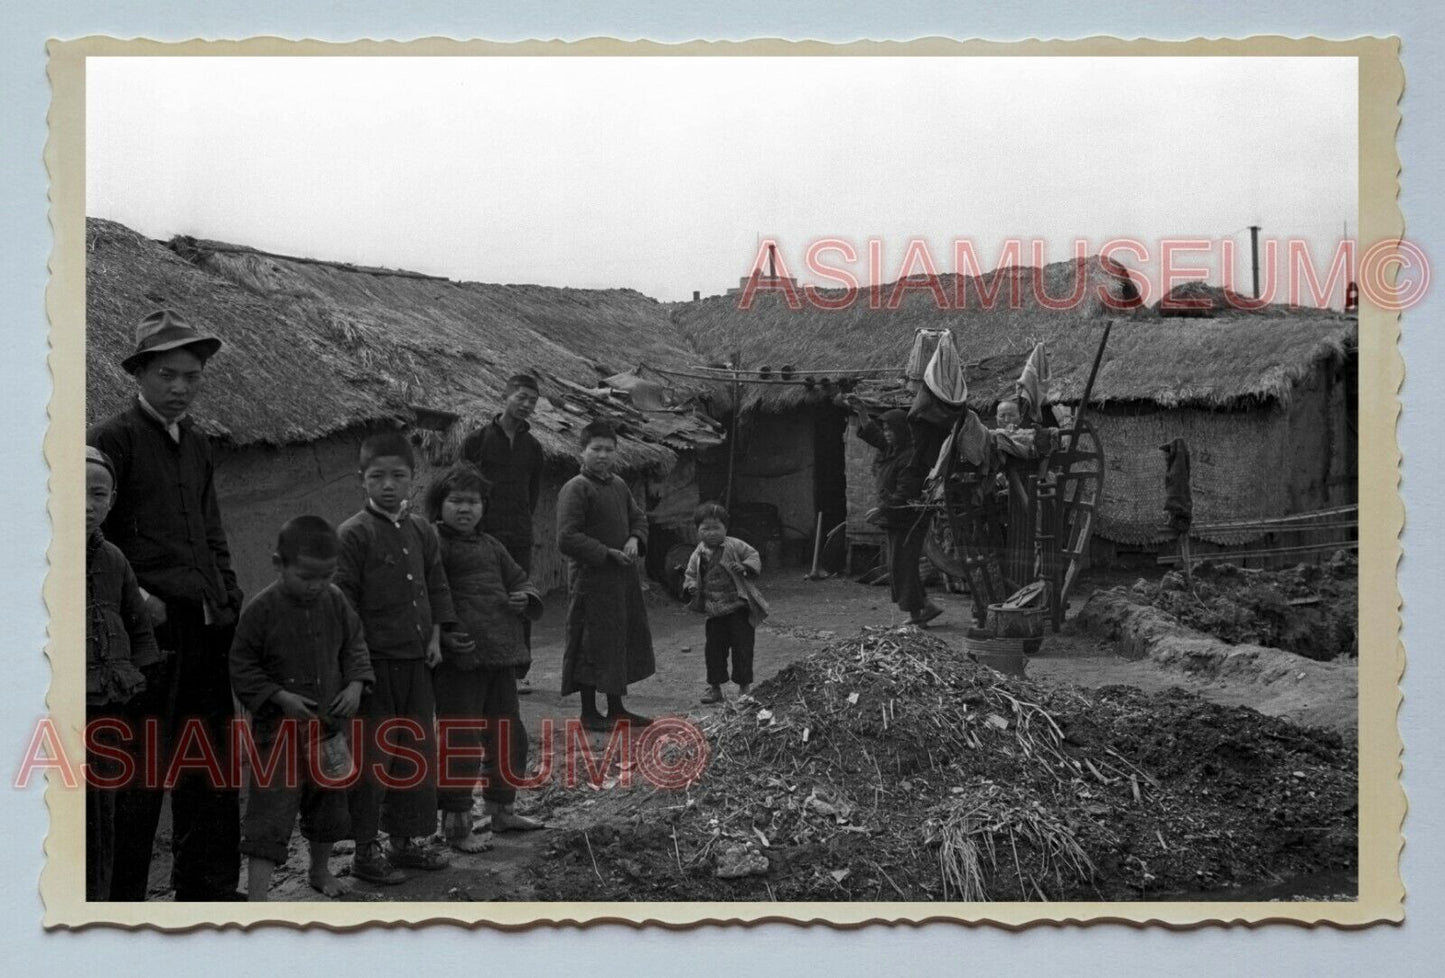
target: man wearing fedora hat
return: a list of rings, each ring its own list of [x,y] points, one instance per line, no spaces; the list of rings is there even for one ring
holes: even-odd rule
[[[116,502],[103,526],[104,536],[123,551],[135,572],[161,648],[174,653],[150,670],[146,691],[133,702],[135,737],[139,742],[148,723],[158,731],[156,769],[165,773],[174,755],[195,759],[203,748],[230,772],[232,703],[227,657],[241,600],[214,486],[214,468],[209,441],[188,420],[187,413],[200,388],[206,362],[221,346],[220,339],[198,332],[173,310],[154,312],[137,325],[135,350],[121,364],[136,380],[137,398],[129,408],[91,428],[86,440],[112,459],[116,472]],[[239,877],[239,815],[236,789],[192,768],[172,785],[173,855],[172,881],[176,900],[236,900]],[[163,798],[162,787],[139,780],[117,797],[112,900],[145,900],[151,852]],[[198,746],[193,738],[202,731],[209,743]]]

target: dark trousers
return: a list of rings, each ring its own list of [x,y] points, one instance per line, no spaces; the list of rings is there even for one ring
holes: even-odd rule
[[[115,841],[115,805],[116,789],[97,786],[87,777],[85,801],[86,851],[85,859],[86,875],[86,900],[90,902],[107,901],[111,899]],[[90,751],[87,740],[86,764],[88,773],[98,777],[110,777],[118,775],[108,761]],[[114,717],[114,711],[101,707],[87,706],[87,728],[98,720]],[[116,742],[117,736],[107,731],[98,738],[108,746]]]
[[[101,788],[87,782],[85,819],[86,823],[86,901],[97,902],[110,900],[114,859],[115,789]],[[93,765],[94,761],[88,756],[87,763]]]
[[[886,530],[890,549],[890,577],[891,599],[901,610],[912,614],[924,608],[928,601],[921,579],[919,568],[924,542],[928,533],[930,518],[925,511],[918,517],[909,511],[893,517],[895,521]]]
[[[152,850],[165,792],[162,783],[147,783],[147,761],[163,779],[176,749],[183,748],[186,757],[197,761],[208,751],[228,780],[231,772],[231,722],[235,714],[229,678],[228,656],[235,626],[220,628],[205,625],[201,606],[174,601],[167,602],[167,622],[155,630],[160,647],[176,651],[163,664],[148,671],[154,681],[125,708],[142,764],[132,784],[115,792],[114,851],[111,900],[136,902],[146,898]],[[172,835],[172,883],[178,902],[234,898],[239,880],[239,793],[235,785],[216,784],[213,776],[198,766],[183,771],[171,790]],[[144,731],[149,720],[159,733],[155,759],[145,758]],[[181,739],[190,721],[196,721],[191,737]]]
[[[521,718],[515,666],[461,670],[444,663],[435,670],[439,731],[446,736],[446,750],[467,752],[458,756],[448,754],[443,772],[450,786],[438,786],[437,805],[444,812],[470,812],[473,787],[484,778],[483,799],[500,804],[512,804],[517,790],[508,782],[525,776],[528,750],[527,734]],[[484,727],[459,725],[458,721],[483,721]],[[479,759],[473,752],[479,747],[485,755]]]
[[[729,681],[729,653],[732,661],[731,679],[740,685],[752,683],[755,640],[755,631],[749,619],[749,609],[745,606],[727,614],[708,617],[705,624],[705,659],[708,685],[721,685]]]
[[[358,846],[374,841],[379,829],[394,837],[430,836],[436,829],[436,798],[435,701],[432,675],[423,658],[401,660],[372,658],[376,678],[370,691],[362,698],[358,715],[362,722],[363,749],[358,756],[362,771],[348,798],[352,830]]]

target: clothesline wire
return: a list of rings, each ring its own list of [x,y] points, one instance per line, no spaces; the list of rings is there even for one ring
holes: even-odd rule
[[[800,368],[788,366],[788,369],[795,375],[819,375],[823,374],[836,375],[888,374],[897,372],[897,368]],[[736,369],[721,367],[700,367],[692,369],[704,371],[716,371],[722,379],[729,379],[734,375],[760,375],[764,372],[760,369]],[[770,368],[768,374],[778,374],[781,368]],[[664,368],[651,368],[665,373],[670,371]]]
[[[649,369],[666,376],[689,378],[721,383],[732,383],[766,385],[808,385],[809,381],[805,379],[784,380],[779,377],[766,378],[737,376],[731,372],[716,374],[705,374],[689,371],[648,366]],[[845,375],[841,372],[831,372],[831,376],[821,371],[797,372],[813,378],[813,387],[827,381],[832,382],[834,375],[846,380],[869,379],[853,375]],[[896,375],[901,377],[901,372],[895,370],[877,371],[881,375]]]

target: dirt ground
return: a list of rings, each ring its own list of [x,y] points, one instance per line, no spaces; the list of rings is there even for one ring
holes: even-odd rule
[[[607,791],[584,786],[567,791],[557,786],[521,795],[518,810],[544,809],[552,831],[496,836],[493,851],[475,855],[453,854],[449,869],[418,874],[396,887],[379,887],[347,879],[348,844],[339,845],[331,867],[352,889],[346,900],[523,900],[539,898],[532,867],[553,852],[562,831],[587,826],[606,804]],[[1039,654],[1029,659],[1028,679],[1090,688],[1123,685],[1149,693],[1181,688],[1223,706],[1251,706],[1262,712],[1331,727],[1351,741],[1354,736],[1353,688],[1339,691],[1337,704],[1298,703],[1245,677],[1196,675],[1145,658],[1132,661],[1120,655],[1116,644],[1085,633],[1068,622],[1060,635],[1048,635]],[[772,616],[759,632],[755,663],[756,677],[762,681],[816,649],[857,633],[863,626],[901,626],[906,618],[890,603],[887,587],[861,585],[843,578],[805,581],[802,569],[788,568],[766,575],[761,582],[772,606]],[[651,582],[648,603],[657,664],[655,676],[635,686],[626,700],[630,709],[647,715],[704,717],[729,707],[703,706],[698,700],[704,688],[702,619],[671,599],[657,584]],[[558,696],[565,604],[561,593],[550,596],[545,616],[534,628],[534,663],[530,677],[534,692],[522,699],[524,721],[532,738],[535,760],[537,732],[544,717],[559,723],[577,714],[577,699]],[[304,847],[295,837],[288,866],[278,868],[271,894],[273,901],[322,899],[306,883]],[[928,631],[942,640],[960,646],[968,624],[968,597],[936,592],[933,597],[946,611]],[[152,869],[152,899],[168,899],[169,831],[163,824]],[[1069,609],[1075,614],[1093,589],[1122,583],[1107,576],[1083,581]],[[593,749],[601,756],[604,738],[593,735]]]

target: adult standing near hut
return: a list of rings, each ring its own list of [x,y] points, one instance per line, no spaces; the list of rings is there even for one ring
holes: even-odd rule
[[[909,623],[923,625],[942,615],[942,609],[929,600],[922,583],[919,566],[929,521],[927,513],[908,505],[921,491],[910,435],[908,413],[898,408],[883,412],[879,423],[869,417],[861,399],[851,394],[846,401],[856,414],[858,438],[878,450],[873,465],[877,491],[878,515],[887,536],[891,598],[900,610],[909,613]]]
[[[460,456],[477,467],[493,485],[484,516],[483,531],[500,541],[511,557],[530,577],[533,557],[533,518],[540,494],[543,460],[542,446],[530,432],[530,420],[540,396],[538,381],[529,374],[516,374],[507,379],[503,397],[502,411],[487,424],[470,433],[463,441]],[[532,689],[521,666],[517,684],[519,694],[528,694]],[[531,621],[523,620],[524,639],[530,651]]]
[[[122,551],[134,569],[160,647],[172,654],[147,672],[147,689],[131,703],[136,743],[141,743],[147,723],[159,731],[157,769],[165,773],[173,755],[215,757],[224,773],[230,771],[232,699],[227,660],[242,597],[234,572],[215,490],[211,445],[186,416],[201,387],[206,363],[222,346],[220,339],[198,332],[174,311],[154,311],[137,326],[135,351],[120,364],[136,380],[137,396],[131,407],[91,428],[86,441],[107,454],[116,468],[116,502],[103,525],[104,536]],[[239,808],[236,787],[215,783],[211,774],[191,769],[172,785],[173,858],[172,879],[176,901],[239,900]],[[162,787],[137,783],[117,796],[113,901],[140,901],[146,897],[151,853],[163,799]]]

